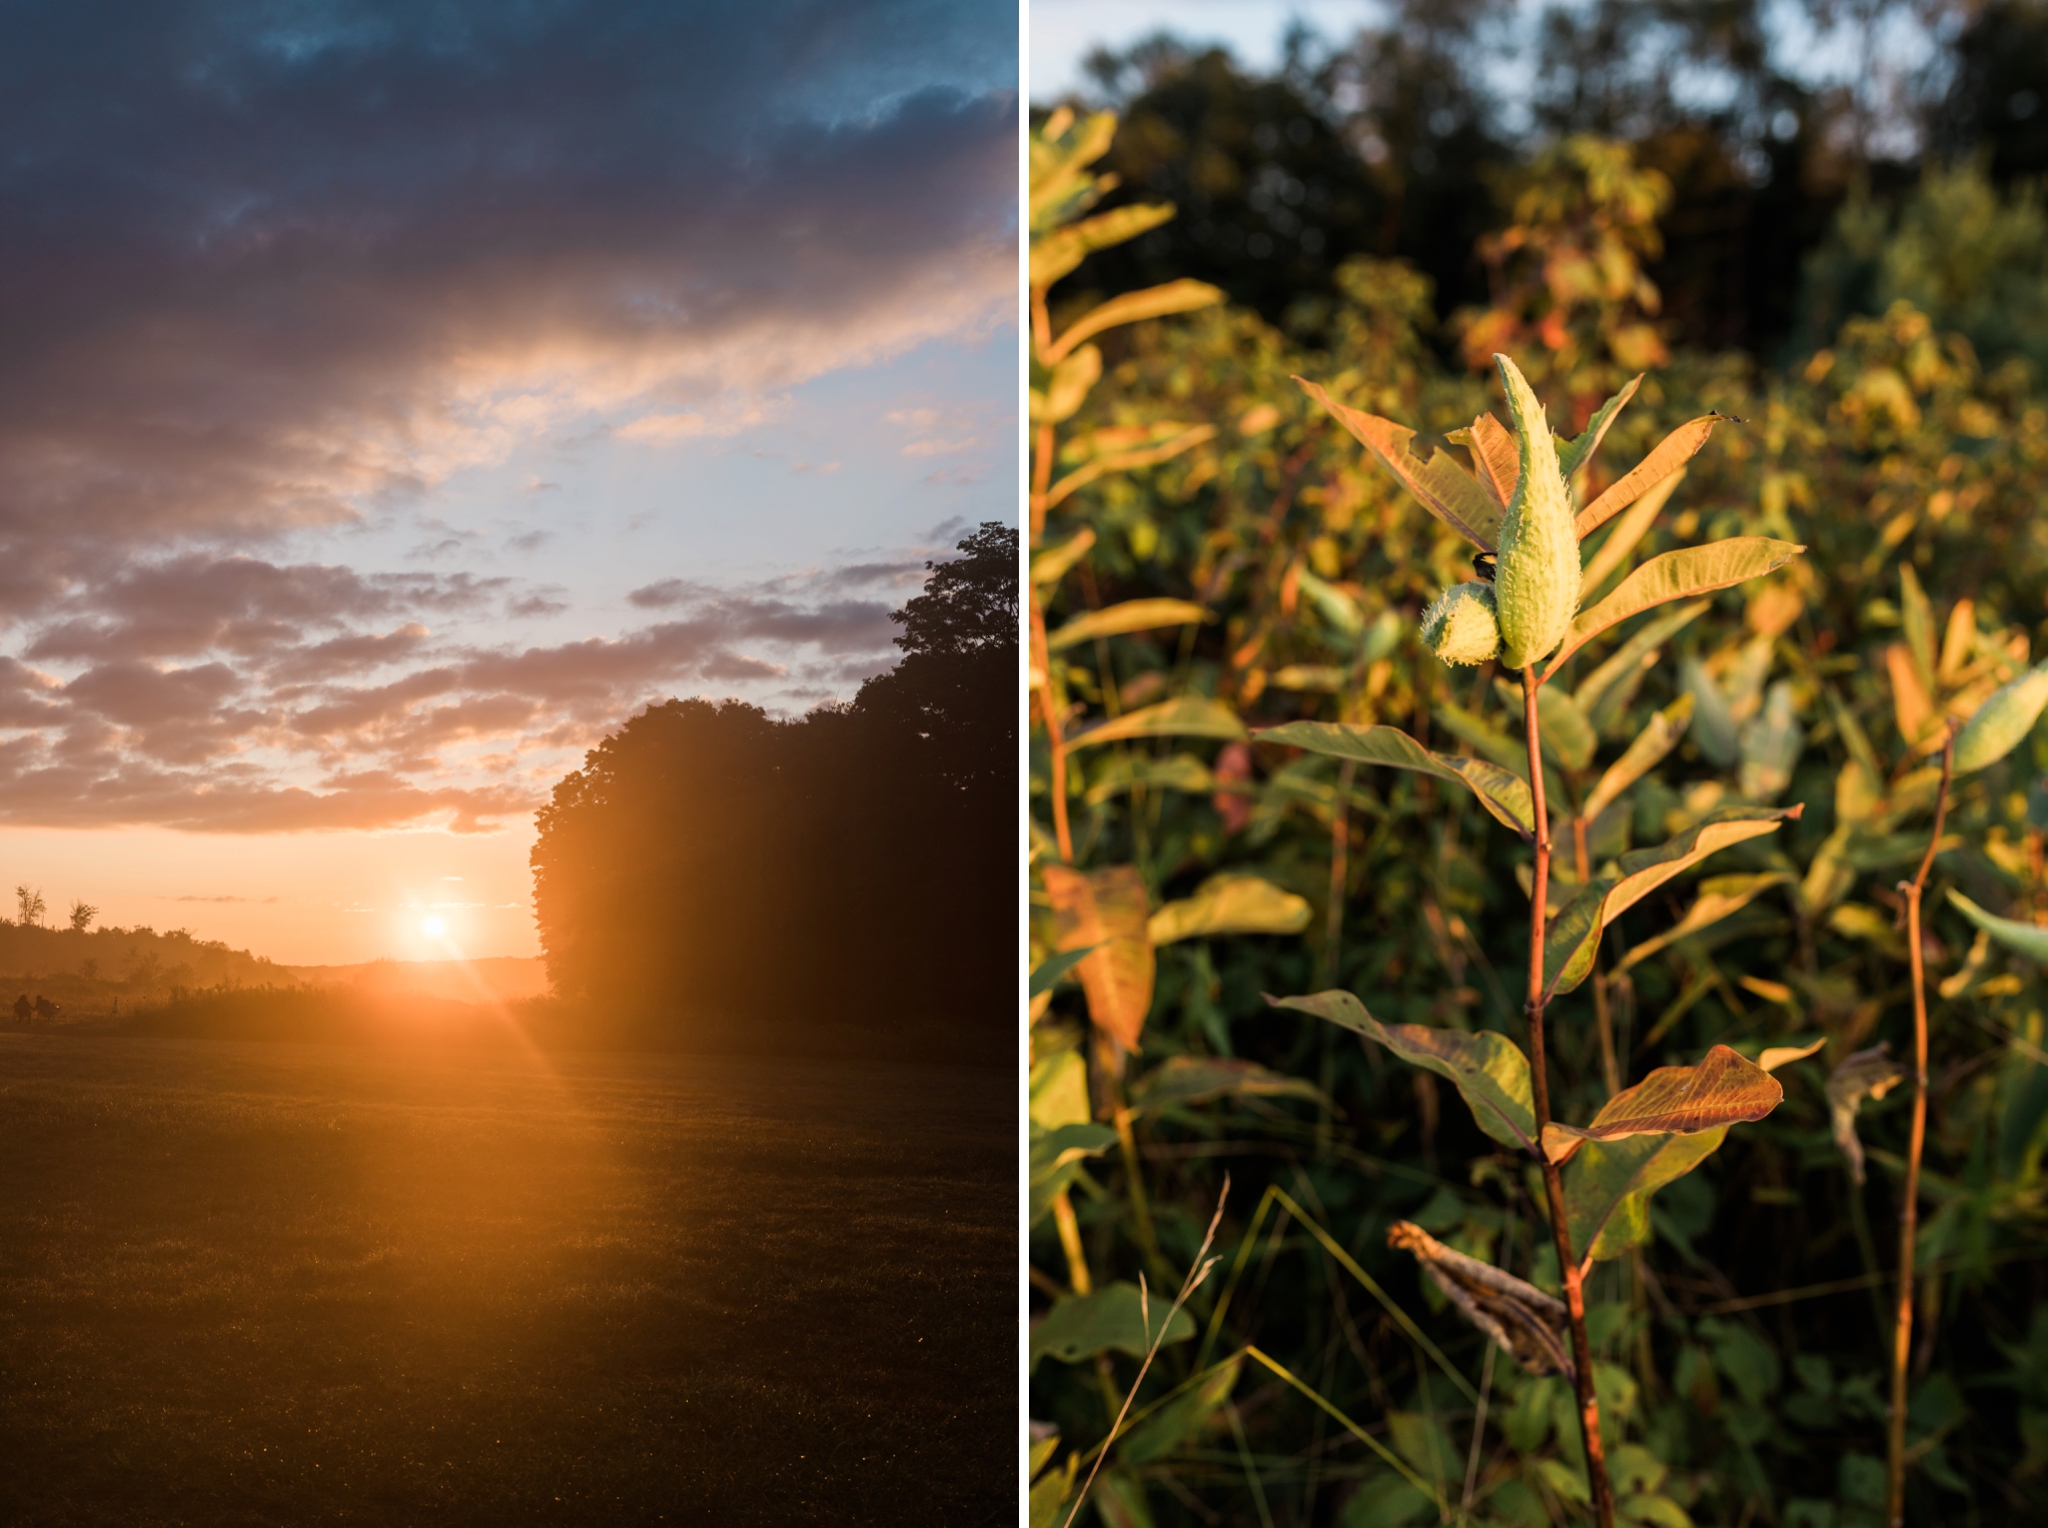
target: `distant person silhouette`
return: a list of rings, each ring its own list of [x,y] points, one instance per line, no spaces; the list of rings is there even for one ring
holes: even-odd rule
[[[13,1006],[13,1010],[19,1022],[26,1024],[30,1021],[33,1010],[26,994],[20,994]]]
[[[34,1011],[36,1015],[46,1020],[53,1020],[61,1011],[61,1007],[39,993],[34,1000]]]

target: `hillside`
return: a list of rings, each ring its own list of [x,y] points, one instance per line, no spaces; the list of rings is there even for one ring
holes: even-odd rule
[[[488,958],[469,963],[381,961],[341,966],[286,966],[218,941],[201,940],[187,931],[111,927],[83,933],[0,921],[0,1014],[4,1014],[18,995],[46,997],[63,1008],[66,1021],[116,1015],[161,1005],[179,993],[221,988],[314,987],[378,998],[410,996],[468,1005],[503,1003],[545,995],[548,989],[544,962],[537,958]]]

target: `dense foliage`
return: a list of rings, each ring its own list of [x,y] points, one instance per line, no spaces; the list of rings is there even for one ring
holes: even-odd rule
[[[1013,859],[1015,839],[1018,532],[992,523],[965,540],[899,615],[905,657],[892,672],[868,682],[853,702],[783,722],[738,701],[670,700],[639,713],[554,789],[533,854],[536,915],[555,991],[611,1022],[622,1016],[674,1043],[800,1045],[805,1033],[851,1024],[912,1043],[1005,1055],[1010,1040],[987,1016],[1002,1011],[1014,986],[1014,884],[998,869]]]
[[[1419,453],[1504,403],[1472,361],[1513,345],[1565,437],[1635,373],[1649,371],[1579,491],[1587,501],[1688,418],[1729,415],[1645,517],[1623,516],[1585,545],[1591,587],[1667,551],[1746,534],[1801,543],[1807,554],[1670,625],[1653,616],[1592,642],[1564,676],[1579,692],[1614,657],[1583,744],[1603,762],[1689,696],[1684,741],[1586,827],[1585,861],[1552,866],[1566,885],[1731,806],[1801,808],[1779,832],[1728,848],[1626,911],[1605,937],[1597,976],[1552,1006],[1552,1110],[1575,1121],[1656,1066],[1824,1042],[1779,1070],[1785,1102],[1648,1202],[1642,1244],[1592,1270],[1589,1318],[1617,1487],[1642,1522],[1876,1524],[1883,1504],[1890,1307],[1909,1091],[1843,1068],[1881,1041],[1910,1056],[1913,1017],[1900,889],[1928,846],[1945,717],[1965,717],[2048,646],[2048,402],[2016,307],[1970,319],[1975,287],[1912,274],[1971,269],[1973,225],[1934,215],[1842,213],[1827,238],[1891,282],[1850,293],[1823,339],[1782,367],[1683,343],[1650,276],[1671,182],[1613,139],[1568,138],[1520,166],[1476,251],[1495,273],[1486,301],[1440,323],[1430,280],[1410,264],[1354,255],[1283,315],[1188,298],[1159,319],[1058,346],[1115,287],[1050,257],[1063,226],[1118,203],[1068,188],[1033,204],[1045,297],[1034,372],[1033,939],[1032,1359],[1036,1522],[1062,1523],[1231,1178],[1211,1271],[1173,1321],[1085,1508],[1107,1523],[1400,1523],[1449,1517],[1528,1525],[1575,1520],[1586,1490],[1567,1387],[1495,1354],[1387,1234],[1397,1221],[1555,1291],[1542,1184],[1527,1156],[1501,1148],[1432,1075],[1262,996],[1350,990],[1382,1021],[1522,1038],[1531,851],[1456,785],[1258,741],[1257,730],[1296,721],[1394,724],[1440,753],[1516,768],[1521,703],[1493,669],[1449,669],[1417,640],[1423,608],[1471,571],[1469,552],[1290,380],[1313,377],[1337,402],[1417,428]],[[1932,1049],[1908,1432],[1908,1522],[2029,1522],[2048,1497],[2048,1285],[2043,1250],[2048,1071],[2040,965],[1981,937],[1945,891],[2027,923],[2048,915],[2048,733],[1957,785],[1926,903]],[[1079,155],[1094,125],[1062,117],[1041,126],[1033,170]],[[1551,798],[1575,809],[1598,767],[1559,757]],[[1972,196],[2004,218],[2031,216],[2025,197],[1961,175]],[[1140,280],[1175,281],[1170,241],[1139,242]],[[1093,889],[1095,922],[1073,916],[1075,874]]]

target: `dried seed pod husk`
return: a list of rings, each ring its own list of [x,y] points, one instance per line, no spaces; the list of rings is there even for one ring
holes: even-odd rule
[[[2031,731],[2044,708],[2048,708],[2048,663],[2028,671],[1991,695],[1975,711],[1956,738],[1953,769],[1957,777],[1988,765],[2006,756]]]
[[[1494,586],[1497,615],[1503,643],[1503,662],[1511,669],[1523,669],[1556,651],[1578,611],[1582,574],[1578,537],[1569,488],[1560,469],[1555,444],[1543,407],[1511,358],[1496,355],[1519,440],[1520,470],[1516,491],[1502,522]]]
[[[1501,650],[1501,634],[1496,615],[1496,595],[1491,585],[1467,581],[1451,588],[1423,614],[1420,630],[1423,641],[1437,657],[1448,664],[1475,665],[1494,659]]]
[[[1511,1274],[1443,1245],[1414,1223],[1397,1221],[1389,1230],[1389,1245],[1412,1253],[1438,1288],[1477,1326],[1495,1339],[1529,1374],[1574,1374],[1568,1343],[1568,1310],[1560,1301]]]

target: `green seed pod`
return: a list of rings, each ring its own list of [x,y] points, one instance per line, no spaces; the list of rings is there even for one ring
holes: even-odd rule
[[[1438,658],[1449,664],[1476,665],[1497,657],[1502,644],[1495,612],[1495,591],[1491,585],[1466,581],[1451,588],[1423,614],[1420,630],[1423,641]]]
[[[1496,355],[1513,418],[1520,449],[1520,480],[1502,521],[1494,585],[1505,666],[1519,671],[1557,650],[1578,610],[1582,573],[1575,517],[1545,412],[1515,363],[1505,355]]]
[[[1986,766],[2005,756],[2029,734],[2048,702],[2048,663],[2022,674],[1989,697],[1968,720],[1956,740],[1953,767],[1957,777]]]

